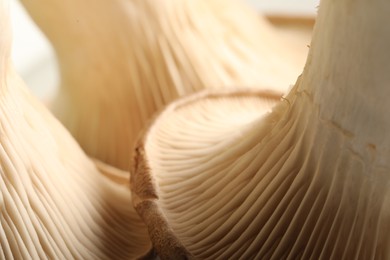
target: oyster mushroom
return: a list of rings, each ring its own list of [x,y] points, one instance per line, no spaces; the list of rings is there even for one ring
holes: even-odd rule
[[[61,87],[57,98],[53,102],[53,112],[68,129],[88,154],[114,166],[127,170],[129,166],[129,154],[140,129],[142,129],[153,113],[178,97],[206,88],[215,88],[239,86],[253,87],[262,86],[283,91],[294,81],[297,74],[303,66],[306,55],[306,44],[297,47],[280,37],[266,20],[236,0],[177,0],[153,1],[149,0],[75,1],[44,1],[20,0],[51,41],[56,51],[61,73]]]
[[[191,97],[172,104],[150,126],[137,145],[133,167],[133,202],[138,212],[148,226],[152,242],[162,258],[180,255],[187,257],[220,259],[390,259],[390,136],[389,103],[390,87],[390,27],[386,26],[389,22],[390,2],[379,0],[368,1],[322,0],[320,6],[308,60],[304,72],[288,95],[279,102],[264,95],[245,94],[215,94]],[[269,113],[272,102],[276,103]]]
[[[146,228],[131,205],[131,195],[128,185],[120,184],[125,181],[125,174],[114,168],[100,164],[100,168],[104,169],[104,174],[99,172],[91,160],[87,157],[73,138],[49,111],[31,95],[20,78],[15,73],[10,63],[10,45],[11,39],[5,3],[0,0],[0,259],[124,259],[140,257],[148,251],[150,246]]]

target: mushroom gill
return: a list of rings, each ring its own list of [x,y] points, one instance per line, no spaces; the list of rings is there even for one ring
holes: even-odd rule
[[[390,74],[390,27],[385,25],[389,22],[390,2],[379,0],[368,1],[362,0],[322,0],[320,6],[308,60],[304,72],[288,95],[277,102],[268,95],[251,93],[227,94],[204,94],[183,99],[170,105],[145,132],[136,147],[132,173],[133,201],[135,208],[147,225],[154,246],[164,260],[176,256],[218,259],[390,259],[390,149],[390,122],[389,118]]]
[[[181,255],[212,259],[218,256],[225,259],[234,258],[234,251],[238,256],[243,252],[237,248],[245,249],[242,244],[234,243],[238,230],[243,230],[250,224],[247,216],[246,222],[232,229],[237,219],[242,217],[250,201],[243,203],[253,187],[257,186],[255,182],[248,186],[247,182],[254,178],[255,163],[250,164],[256,151],[250,152],[248,156],[240,156],[244,151],[254,149],[257,143],[255,138],[258,133],[254,127],[253,121],[261,115],[265,116],[279,99],[279,95],[253,91],[238,92],[226,91],[222,94],[202,93],[173,103],[159,116],[146,133],[137,148],[137,156],[133,169],[132,182],[133,200],[136,209],[149,227],[150,235],[155,247],[163,259],[173,259]],[[173,239],[170,228],[174,231]],[[242,213],[233,214],[235,210]],[[232,231],[231,237],[226,235]],[[242,139],[248,137],[248,142]]]
[[[286,90],[303,66],[306,53],[306,44],[297,49],[289,40],[284,41],[267,20],[251,10],[237,0],[166,0],[162,1],[140,0],[106,0],[66,1],[59,0],[45,1],[20,0],[53,44],[58,58],[61,75],[61,86],[58,96],[53,102],[53,112],[68,129],[88,154],[114,166],[127,170],[129,166],[129,153],[139,132],[154,113],[170,102],[181,96],[207,88],[215,88],[239,86],[253,87],[258,86],[282,90]]]
[[[131,195],[128,185],[120,185],[101,174],[89,158],[84,154],[79,146],[65,129],[29,92],[22,81],[13,70],[10,60],[10,49],[11,35],[4,1],[0,1],[0,259],[122,259],[135,258],[145,254],[150,246],[146,228],[131,205]],[[105,176],[122,176],[122,183],[124,174],[118,170],[100,165],[105,171]]]

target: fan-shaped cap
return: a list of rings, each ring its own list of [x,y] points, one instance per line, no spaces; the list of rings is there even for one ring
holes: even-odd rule
[[[206,92],[189,97],[176,102],[167,107],[148,129],[138,143],[133,167],[132,182],[133,201],[136,209],[148,226],[152,242],[162,258],[172,260],[174,256],[183,255],[189,258],[193,257],[200,258],[232,257],[237,254],[243,254],[250,245],[250,241],[233,242],[239,240],[240,231],[252,232],[243,208],[244,196],[240,190],[245,189],[254,169],[250,161],[236,161],[248,148],[257,145],[246,141],[247,136],[259,133],[254,127],[254,122],[260,117],[268,114],[275,103],[280,99],[281,95],[267,92],[249,90],[236,92],[232,91],[222,92],[218,94]],[[242,216],[245,223],[239,224],[234,222]]]
[[[129,166],[129,154],[137,136],[153,114],[167,104],[179,97],[207,88],[231,88],[238,86],[277,89],[285,91],[302,70],[308,48],[311,30],[310,23],[305,28],[304,33],[294,25],[303,24],[292,22],[292,26],[287,26],[278,19],[272,19],[276,26],[238,0],[167,0],[161,1],[145,0],[109,1],[101,0],[69,1],[55,0],[51,1],[23,0],[23,4],[52,42],[59,59],[62,80],[60,91],[52,106],[55,114],[69,130],[88,154],[114,166],[127,170]]]
[[[143,255],[149,250],[150,244],[146,228],[131,205],[131,195],[128,185],[129,175],[111,167],[99,164],[100,171],[90,159],[84,154],[79,146],[65,129],[28,91],[21,80],[12,69],[9,58],[10,39],[8,23],[3,8],[4,1],[0,1],[0,176],[0,259],[119,259],[136,258]]]

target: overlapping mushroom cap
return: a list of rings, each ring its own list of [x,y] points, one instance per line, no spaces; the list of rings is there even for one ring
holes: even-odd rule
[[[256,129],[258,116],[266,116],[274,104],[279,100],[280,96],[269,93],[252,91],[228,92],[217,94],[202,93],[174,103],[163,112],[149,129],[139,144],[133,170],[133,197],[135,207],[147,224],[155,247],[163,259],[169,259],[181,255],[213,259],[217,257],[225,259],[238,257],[245,254],[253,242],[249,238],[255,238],[260,226],[255,222],[251,225],[258,212],[249,210],[251,206],[260,207],[254,203],[270,180],[260,181],[262,177],[256,175],[258,158],[256,145],[265,137]],[[257,202],[264,204],[264,200]],[[251,151],[242,156],[247,151]]]
[[[60,123],[51,115],[49,111],[32,96],[12,68],[9,58],[11,35],[3,0],[0,4],[0,259],[117,259],[136,258],[146,253],[150,245],[145,227],[131,206],[131,196],[126,175],[117,170],[101,164],[101,173],[94,164],[84,153],[76,142]]]
[[[58,56],[61,73],[61,87],[58,97],[53,103],[53,111],[74,136],[88,154],[110,164],[125,170],[129,167],[129,153],[139,132],[154,113],[170,102],[181,96],[207,88],[222,88],[238,86],[268,88],[286,90],[300,72],[304,62],[308,42],[296,45],[291,40],[281,37],[265,19],[236,0],[170,0],[159,1],[145,0],[103,0],[71,1],[54,0],[50,1],[23,0],[21,1],[52,42]]]

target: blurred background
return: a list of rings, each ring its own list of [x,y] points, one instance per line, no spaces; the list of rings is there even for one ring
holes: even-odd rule
[[[12,54],[15,67],[19,73],[30,87],[35,95],[42,99],[47,100],[51,98],[55,93],[59,77],[53,51],[49,43],[44,36],[32,21],[17,0],[11,0],[11,13],[13,29],[13,50]],[[261,12],[268,14],[274,14],[298,16],[311,16],[315,15],[319,0],[245,0],[251,5],[256,8]]]

